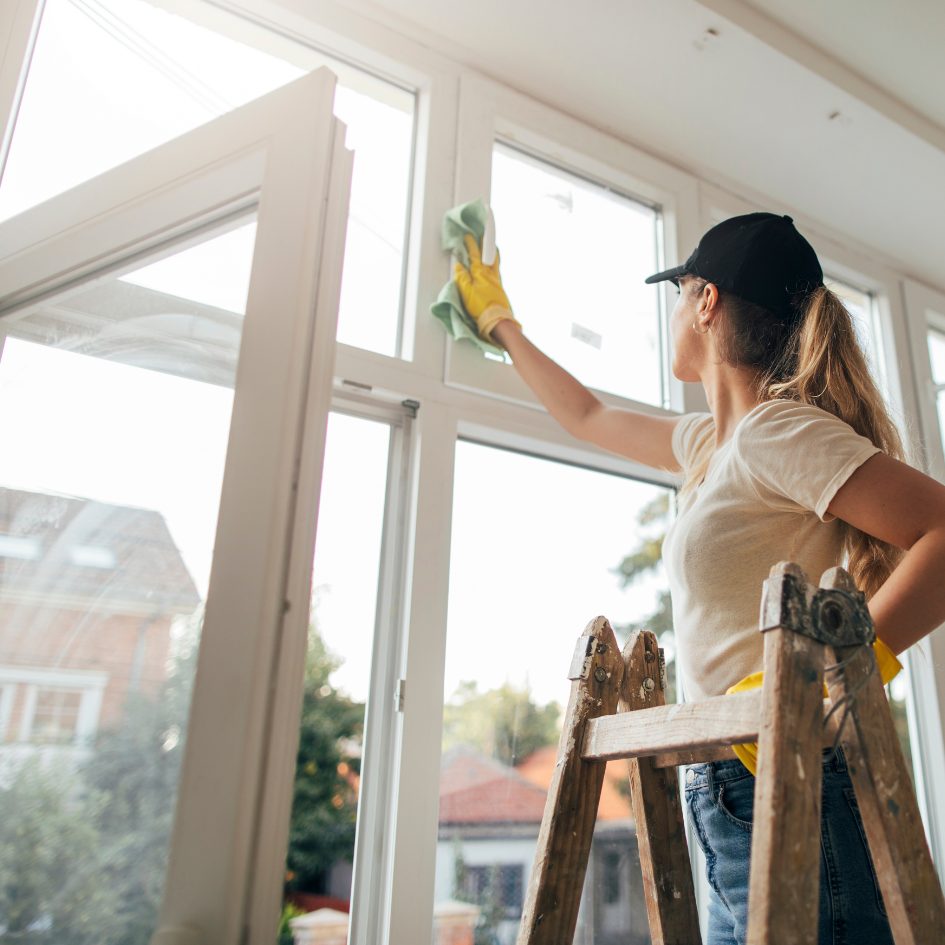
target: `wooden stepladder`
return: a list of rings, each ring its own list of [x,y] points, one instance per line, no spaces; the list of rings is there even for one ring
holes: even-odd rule
[[[864,598],[844,569],[830,569],[815,588],[796,564],[780,563],[764,583],[760,627],[764,635],[764,686],[759,690],[684,704],[665,705],[661,654],[652,632],[636,632],[620,654],[611,626],[603,616],[591,621],[578,641],[570,671],[571,693],[516,945],[572,945],[606,761],[626,757],[653,945],[699,945],[701,938],[676,771],[678,765],[733,757],[729,745],[759,742],[750,874],[748,941],[751,945],[817,945],[822,751],[840,736],[896,945],[940,945],[945,939],[945,899],[932,863],[909,774],[901,752],[871,644],[876,637]],[[825,681],[834,712],[822,696]]]

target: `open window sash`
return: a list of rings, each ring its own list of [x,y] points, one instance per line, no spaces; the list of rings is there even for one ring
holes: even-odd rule
[[[255,212],[257,225],[209,584],[163,901],[153,942],[225,945],[273,939],[278,920],[295,765],[311,587],[311,566],[335,349],[335,336],[352,158],[344,145],[344,127],[332,116],[335,76],[323,68],[0,225],[0,330],[8,329],[39,301],[73,293],[200,241],[206,233]],[[297,675],[273,679],[278,665],[298,666]]]

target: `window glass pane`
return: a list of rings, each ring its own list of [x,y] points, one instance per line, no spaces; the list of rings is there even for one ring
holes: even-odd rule
[[[648,206],[497,143],[493,153],[491,202],[496,219],[497,241],[501,254],[503,281],[516,314],[529,336],[549,355],[590,387],[647,403],[662,405],[661,335],[658,287],[645,285],[644,278],[658,270],[657,245],[658,212]]]
[[[322,928],[327,913],[311,914],[326,909],[337,910],[337,936],[330,941],[346,942],[361,762],[361,748],[374,636],[390,436],[389,424],[333,413],[329,417],[313,575],[313,596],[299,748],[286,870],[286,896],[281,933],[290,944],[293,921],[297,932],[311,922]],[[352,479],[351,470],[358,470],[357,482]]]
[[[569,695],[568,670],[576,639],[595,615],[608,615],[622,644],[631,627],[644,625],[658,633],[672,667],[672,637],[667,588],[658,553],[669,510],[669,489],[468,442],[457,445],[453,508],[443,744],[435,894],[437,908],[465,901],[469,940],[507,944],[514,941],[560,735],[561,716]],[[575,943],[649,941],[624,761],[609,764]],[[502,483],[498,505],[483,515],[482,483]],[[447,942],[447,928],[436,926],[435,942]]]
[[[928,334],[928,343],[932,374],[933,381],[937,384],[945,383],[945,333],[934,330],[930,330]]]
[[[871,294],[841,281],[828,280],[828,287],[841,298],[851,315],[857,338],[866,356],[871,373],[881,392],[888,400],[888,393],[883,362],[882,339],[875,310],[875,300]]]
[[[348,143],[356,152],[352,186],[338,335],[339,341],[396,356],[401,304],[401,283],[412,148],[414,95],[200,1],[190,4],[187,19],[144,0],[47,0],[0,190],[0,219],[5,219],[324,65],[340,76],[335,111],[348,127]],[[212,29],[197,24],[196,18],[212,24]]]
[[[1,936],[13,940],[148,945],[161,899],[196,657],[212,556],[254,231],[252,223],[118,278],[81,288],[1,323],[6,331],[0,366],[0,642],[0,875],[18,879],[0,884]],[[206,265],[210,259],[223,291],[216,291]]]

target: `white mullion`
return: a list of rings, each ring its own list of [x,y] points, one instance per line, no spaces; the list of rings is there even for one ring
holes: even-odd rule
[[[399,422],[391,426],[381,558],[378,577],[377,609],[371,659],[370,695],[366,709],[351,903],[350,945],[372,945],[384,941],[384,931],[390,922],[395,820],[394,799],[397,795],[397,773],[403,717],[395,697],[403,669],[406,632],[405,619],[406,582],[405,577],[409,530],[408,522],[410,493],[416,449],[416,421],[410,409],[402,408]]]
[[[457,422],[455,412],[439,403],[423,404],[416,420],[419,433],[414,455],[416,463],[411,495],[413,528],[405,576],[408,598],[406,646],[404,678],[406,682],[393,828],[394,841],[390,891],[391,917],[383,941],[392,944],[430,942],[434,899],[435,861],[439,811],[439,790],[448,595],[453,476]]]
[[[913,461],[916,445],[911,442],[909,417],[916,417],[918,411],[913,380],[914,371],[911,363],[909,330],[899,282],[892,273],[885,273],[882,288],[873,294],[890,404],[901,433],[909,462]]]
[[[451,341],[428,309],[441,287],[450,277],[451,260],[441,247],[441,221],[454,202],[458,82],[453,75],[436,74],[418,90],[415,117],[415,138],[411,216],[412,223],[406,255],[407,267],[404,283],[403,355],[411,360],[416,369],[432,379],[441,382],[445,352]]]
[[[542,408],[512,402],[506,403],[487,394],[443,386],[412,371],[408,365],[399,365],[391,358],[384,364],[375,356],[365,352],[363,359],[354,351],[344,353],[340,349],[336,367],[341,376],[357,375],[362,378],[380,374],[378,387],[398,402],[408,398],[419,402],[421,411],[429,404],[448,406],[456,413],[463,436],[521,451],[594,469],[667,485],[676,485],[677,479],[673,474],[640,464],[576,439],[568,433]],[[641,403],[637,409],[652,414],[670,416],[670,412]]]
[[[925,455],[921,458],[928,473],[945,482],[945,459],[934,395],[935,387],[932,376],[928,347],[928,333],[930,327],[937,327],[930,318],[930,313],[934,310],[945,312],[945,296],[905,278],[902,282],[902,296],[909,336],[914,395],[917,410],[918,428],[921,432]]]

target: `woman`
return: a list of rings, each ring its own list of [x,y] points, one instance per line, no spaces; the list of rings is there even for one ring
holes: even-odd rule
[[[719,695],[762,666],[762,641],[757,622],[761,587],[773,563],[797,561],[815,582],[826,568],[844,563],[867,597],[878,637],[897,654],[945,621],[945,487],[902,462],[900,440],[859,348],[848,311],[827,287],[816,254],[788,217],[755,212],[724,221],[707,232],[685,264],[650,277],[646,282],[673,281],[680,293],[670,319],[674,376],[683,381],[702,382],[711,413],[661,417],[608,406],[526,339],[502,288],[498,265],[483,266],[474,240],[467,239],[471,269],[456,264],[455,278],[466,307],[482,335],[505,347],[521,376],[565,429],[575,436],[644,464],[683,474],[679,511],[662,547],[672,594],[680,673],[690,700]],[[686,777],[689,813],[706,858],[710,889],[709,944],[745,942],[754,776],[737,759],[690,767]],[[892,941],[842,753],[825,755],[821,857],[819,941],[882,944]]]

